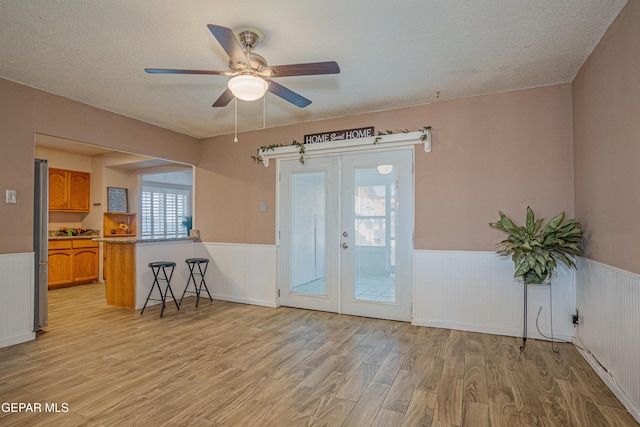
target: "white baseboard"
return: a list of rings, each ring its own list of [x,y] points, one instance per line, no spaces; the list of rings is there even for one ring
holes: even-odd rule
[[[420,326],[438,328],[449,329],[498,335],[517,337],[522,337],[523,329],[491,327],[475,324],[469,324],[448,322],[420,319],[413,319],[412,324],[416,326]],[[554,334],[553,339],[556,341],[562,341],[571,342],[573,337],[574,336],[560,335]],[[537,333],[532,334],[529,330],[527,338],[550,341],[551,340]],[[545,331],[542,332],[546,335]]]
[[[4,337],[0,339],[0,348],[6,347],[17,344],[18,344],[36,339],[36,335],[33,331],[29,333],[26,333],[19,335],[11,337]]]
[[[237,303],[269,307],[276,308],[277,306],[274,301],[269,301],[261,300],[253,298],[240,297],[231,295],[226,295],[218,294],[214,292],[213,295],[214,300],[219,300]]]
[[[610,374],[606,371],[588,348],[582,342],[579,337],[574,337],[574,342],[578,351],[601,379],[620,401],[634,418],[636,421],[640,422],[640,408],[638,408],[629,396],[623,391]]]

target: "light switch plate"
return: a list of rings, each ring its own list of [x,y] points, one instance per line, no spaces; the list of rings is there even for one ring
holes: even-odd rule
[[[267,210],[267,203],[266,201],[262,201],[260,205],[260,211],[262,212],[266,212]]]
[[[11,190],[7,189],[6,192],[6,203],[11,203],[15,204],[17,202],[16,197],[16,190]]]

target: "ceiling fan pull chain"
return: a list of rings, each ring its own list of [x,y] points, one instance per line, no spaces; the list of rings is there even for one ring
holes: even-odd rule
[[[235,99],[234,118],[235,118],[234,123],[235,121],[234,134],[234,142],[238,142],[237,133],[237,104],[238,102],[236,97]]]

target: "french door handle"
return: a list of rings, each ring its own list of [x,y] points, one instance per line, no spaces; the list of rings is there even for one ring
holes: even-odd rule
[[[343,249],[347,249],[348,248],[348,244],[346,243],[342,243],[341,246]]]

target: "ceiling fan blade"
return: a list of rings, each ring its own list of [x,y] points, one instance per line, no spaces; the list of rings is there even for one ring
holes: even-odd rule
[[[224,107],[228,105],[230,101],[234,98],[234,96],[230,89],[227,88],[214,103],[211,107]]]
[[[242,68],[250,68],[250,63],[235,35],[231,29],[213,24],[208,24],[207,26],[228,55],[233,63],[240,64]]]
[[[227,75],[231,74],[227,71],[211,70],[196,70],[174,69],[152,68],[145,68],[145,72],[155,74],[195,74],[218,75]]]
[[[328,61],[327,62],[307,63],[285,65],[273,66],[269,66],[265,68],[265,71],[272,71],[271,77],[279,77],[296,76],[311,75],[332,74],[336,74],[340,73],[340,69],[336,61]]]
[[[279,84],[272,80],[264,78],[269,84],[268,91],[295,105],[300,108],[303,108],[311,104],[310,100],[283,86]]]

